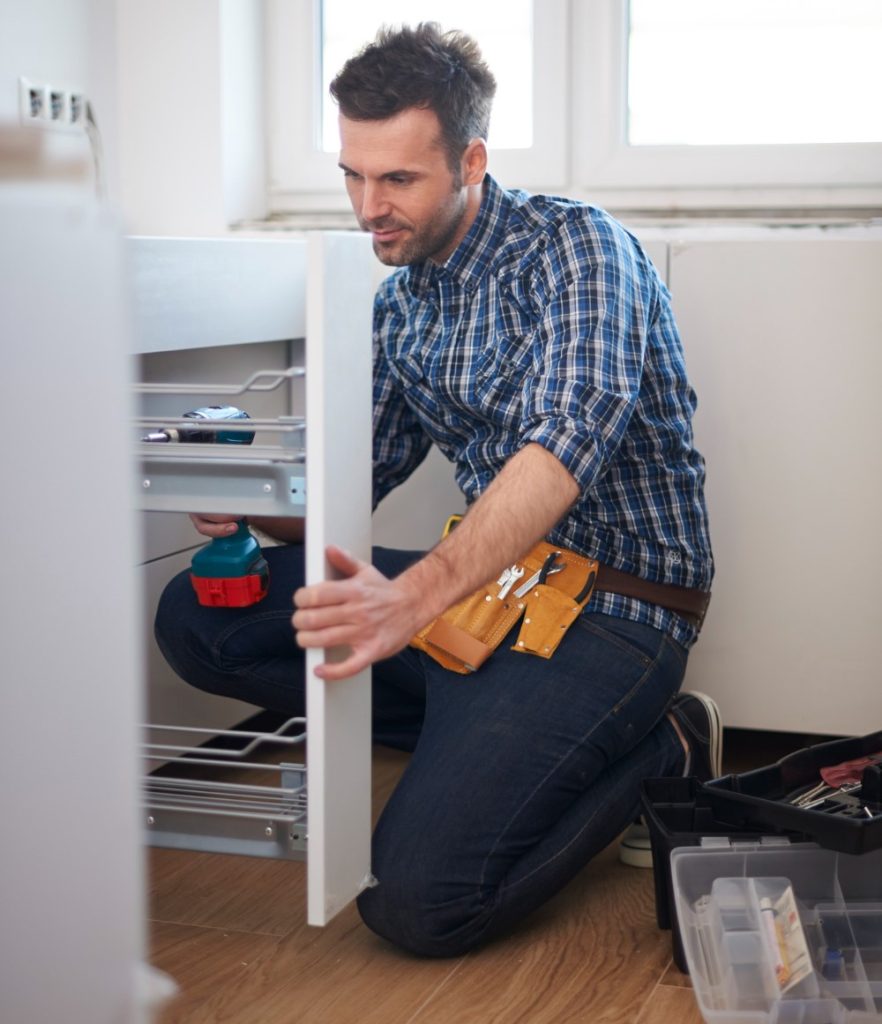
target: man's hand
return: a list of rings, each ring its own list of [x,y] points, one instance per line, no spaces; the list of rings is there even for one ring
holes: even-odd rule
[[[340,663],[326,664],[316,670],[321,679],[336,680],[350,676],[370,664],[399,652],[419,629],[523,555],[556,524],[580,494],[577,483],[556,457],[537,444],[529,444],[512,457],[483,494],[470,508],[460,524],[430,552],[391,581],[369,565],[334,547],[327,548],[328,561],[346,578],[307,586],[295,592],[293,624],[301,647],[351,646],[352,654]]]
[[[388,657],[403,649],[423,624],[415,612],[418,602],[401,577],[391,581],[368,563],[360,561],[339,547],[329,546],[325,551],[330,564],[346,578],[339,580],[322,582],[298,589],[294,595],[295,612],[292,619],[298,644],[304,648],[325,648],[343,645],[351,647],[351,654],[342,662],[322,664],[315,673],[324,680],[339,680],[353,675],[370,664]]]
[[[204,536],[214,539],[233,535],[236,531],[238,522],[243,518],[239,516],[222,515],[210,514],[190,514],[190,518],[197,531]]]
[[[248,523],[273,538],[286,543],[302,542],[304,534],[303,520],[286,517],[249,516]],[[190,518],[197,531],[201,534],[212,539],[232,536],[236,531],[238,522],[245,518],[240,515],[236,516],[215,514],[190,514]]]

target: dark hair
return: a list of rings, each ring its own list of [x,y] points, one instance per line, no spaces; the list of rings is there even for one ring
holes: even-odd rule
[[[487,137],[492,102],[496,89],[496,81],[472,38],[459,31],[442,32],[438,23],[426,22],[414,27],[382,28],[374,41],[347,62],[330,85],[330,93],[338,103],[342,114],[353,121],[384,120],[410,108],[429,108],[436,114],[441,125],[442,139],[451,168],[455,168],[471,139]]]

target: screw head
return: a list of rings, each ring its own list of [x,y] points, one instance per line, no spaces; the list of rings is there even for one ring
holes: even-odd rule
[[[151,815],[150,814],[147,818],[147,825],[152,827],[155,823],[155,818]]]
[[[144,479],[142,482],[142,487],[145,489],[149,489],[151,485],[151,480],[149,479]]]

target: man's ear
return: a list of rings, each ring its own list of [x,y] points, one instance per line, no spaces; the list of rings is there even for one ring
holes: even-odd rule
[[[479,137],[471,140],[463,153],[461,164],[462,168],[463,184],[467,186],[482,184],[487,168],[487,149],[485,141]]]

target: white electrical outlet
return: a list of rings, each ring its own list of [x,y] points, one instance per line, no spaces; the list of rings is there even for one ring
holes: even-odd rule
[[[70,130],[83,130],[86,126],[86,110],[88,101],[85,95],[81,92],[45,83],[37,83],[23,76],[19,80],[19,107],[21,123],[45,129]]]
[[[48,99],[45,88],[24,77],[19,77],[19,101],[20,117],[23,124],[31,123],[44,119]]]
[[[71,92],[69,100],[69,112],[71,125],[79,127],[84,127],[86,123],[86,115],[87,99],[82,93],[76,92]]]

